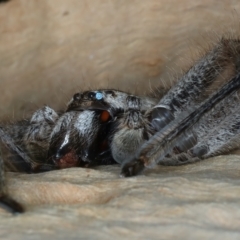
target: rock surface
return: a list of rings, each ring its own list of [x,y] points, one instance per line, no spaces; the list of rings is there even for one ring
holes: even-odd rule
[[[16,199],[26,206],[27,212],[21,215],[13,216],[3,211],[0,212],[0,239],[240,239],[240,156],[233,155],[231,156],[220,156],[194,164],[178,167],[164,167],[160,166],[155,170],[147,170],[145,174],[133,178],[123,179],[119,178],[119,166],[102,167],[94,169],[85,169],[75,168],[52,172],[30,175],[9,173],[9,190]]]

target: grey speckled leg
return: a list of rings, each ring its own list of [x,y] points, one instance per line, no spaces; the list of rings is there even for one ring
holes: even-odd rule
[[[164,128],[158,132],[147,142],[143,145],[135,156],[135,158],[130,160],[127,164],[129,169],[131,167],[131,163],[135,165],[139,162],[146,167],[151,167],[162,162],[166,163],[166,157],[170,156],[169,161],[173,160],[176,164],[176,159],[180,159],[183,158],[184,162],[189,162],[192,157],[197,159],[206,158],[217,153],[222,146],[233,138],[238,133],[239,119],[237,112],[239,112],[237,108],[240,102],[237,93],[236,96],[231,95],[240,88],[240,75],[239,73],[222,87],[208,99],[203,102],[200,106],[189,114],[180,114],[178,119],[176,119],[171,122]],[[191,143],[189,150],[185,149],[183,153],[176,158],[171,156],[174,154],[175,149],[182,141],[185,142],[189,133],[194,134],[197,138],[191,149]],[[122,176],[127,176],[126,164],[122,169]],[[218,129],[213,132],[211,130],[212,126],[216,126]],[[206,145],[206,143],[201,135],[206,137],[208,141]],[[203,141],[206,146],[202,146]],[[137,174],[135,170],[133,174]],[[228,113],[224,112],[231,111]]]

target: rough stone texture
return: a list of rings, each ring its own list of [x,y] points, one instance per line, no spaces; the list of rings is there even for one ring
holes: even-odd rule
[[[12,119],[21,117],[45,103],[55,108],[61,108],[75,91],[88,88],[111,87],[143,93],[161,82],[159,76],[173,81],[180,70],[192,61],[199,50],[206,47],[223,32],[231,32],[235,37],[239,29],[238,13],[240,9],[240,2],[236,0],[193,0],[150,0],[146,1],[110,0],[11,0],[0,5],[0,104],[1,119]],[[31,175],[8,173],[9,192],[27,208],[27,213],[15,217],[0,210],[0,239],[178,239],[239,239],[240,235],[240,157],[236,156],[221,157],[182,167],[159,167],[159,169],[134,178],[122,179],[118,178],[119,166],[114,166],[95,169],[69,169],[41,174]]]
[[[146,171],[144,175],[126,179],[119,179],[120,166],[103,167],[95,169],[83,169],[77,168],[32,175],[18,174],[9,173],[9,192],[27,208],[27,212],[23,215],[13,216],[5,212],[0,212],[0,239],[240,239],[240,173],[239,156],[233,156],[218,157],[190,165],[178,167],[158,167],[157,170]]]

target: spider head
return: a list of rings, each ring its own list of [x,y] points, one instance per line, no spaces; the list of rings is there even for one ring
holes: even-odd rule
[[[96,91],[86,91],[82,93],[76,93],[68,104],[67,111],[75,111],[89,109],[94,109],[92,110],[101,109],[107,110],[114,109],[125,109],[125,100],[127,96],[127,94],[123,92],[115,90],[98,90]]]

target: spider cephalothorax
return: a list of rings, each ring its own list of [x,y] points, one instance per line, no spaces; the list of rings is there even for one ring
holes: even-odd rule
[[[78,111],[87,108],[95,111],[100,110],[109,112],[111,119],[107,125],[108,131],[106,132],[107,136],[106,140],[109,146],[110,151],[114,160],[119,163],[123,163],[128,158],[133,155],[140,146],[153,135],[154,130],[151,126],[152,117],[151,114],[153,106],[157,104],[157,99],[149,97],[140,97],[131,95],[121,91],[113,90],[98,90],[96,91],[91,91],[75,94],[68,107],[68,111]]]
[[[88,91],[74,94],[67,107],[66,111],[59,113],[48,107],[37,110],[31,119],[0,127],[0,136],[3,143],[17,156],[13,159],[6,158],[0,159],[1,181],[1,202],[14,211],[20,211],[21,207],[4,193],[4,182],[3,161],[8,169],[13,170],[32,172],[79,166],[86,167],[98,164],[111,164],[116,162],[122,165],[121,176],[128,176],[136,175],[146,168],[157,164],[170,165],[178,165],[195,162],[215,155],[225,153],[239,147],[240,122],[239,105],[240,73],[239,69],[240,51],[240,40],[223,39],[202,58],[193,65],[176,83],[169,91],[165,90],[164,95],[156,94],[152,97],[143,96],[137,96],[120,91],[109,89],[102,89],[94,91]]]

